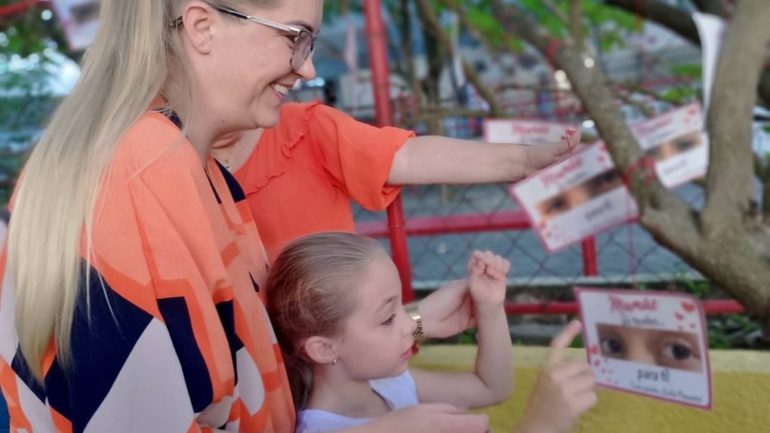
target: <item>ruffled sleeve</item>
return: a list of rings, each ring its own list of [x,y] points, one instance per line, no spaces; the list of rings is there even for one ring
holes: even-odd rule
[[[372,210],[381,210],[388,206],[400,191],[400,187],[388,185],[387,182],[395,154],[409,138],[414,137],[414,132],[392,127],[378,128],[358,121],[346,114],[326,106],[320,105],[313,110],[313,115],[308,124],[309,137],[318,153],[325,168],[340,188],[346,191],[350,197],[366,208]]]

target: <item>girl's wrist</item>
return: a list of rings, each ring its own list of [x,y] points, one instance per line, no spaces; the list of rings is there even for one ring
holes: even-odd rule
[[[479,303],[474,301],[474,310],[476,314],[475,314],[478,320],[486,315],[495,314],[500,312],[504,312],[504,302],[496,302],[484,303],[486,302]]]

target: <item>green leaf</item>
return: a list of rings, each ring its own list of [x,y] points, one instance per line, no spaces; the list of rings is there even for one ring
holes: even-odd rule
[[[681,77],[686,77],[696,79],[702,79],[702,64],[682,64],[680,65],[675,65],[670,68],[673,75]]]
[[[695,90],[691,88],[679,87],[673,87],[668,89],[661,93],[661,98],[667,102],[674,104],[680,104],[691,100],[695,98],[696,94]]]

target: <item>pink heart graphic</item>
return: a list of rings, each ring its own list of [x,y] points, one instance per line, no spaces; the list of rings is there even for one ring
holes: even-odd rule
[[[597,345],[595,344],[589,348],[589,353],[593,355],[595,355],[599,353],[599,349]]]
[[[684,308],[685,312],[689,313],[693,312],[696,308],[697,307],[693,304],[689,302],[684,301],[681,303],[683,310]]]

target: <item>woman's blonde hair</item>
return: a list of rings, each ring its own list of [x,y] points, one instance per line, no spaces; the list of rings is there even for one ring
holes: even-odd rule
[[[190,103],[190,87],[185,72],[181,33],[170,24],[188,0],[101,0],[100,28],[94,42],[84,57],[81,77],[74,89],[55,112],[40,141],[31,153],[16,191],[9,230],[7,271],[12,279],[16,300],[16,324],[21,350],[33,374],[39,379],[43,378],[42,359],[51,339],[55,339],[60,362],[66,365],[70,357],[70,337],[80,279],[89,268],[81,266],[81,245],[86,247],[86,256],[90,258],[92,229],[99,186],[120,138],[146,111],[161,92],[173,88],[178,100],[168,100],[168,108]],[[230,0],[237,3],[260,4],[255,0]],[[223,2],[207,0],[211,5]]]
[[[304,351],[303,344],[309,337],[318,335],[332,337],[340,334],[346,320],[352,313],[355,307],[353,292],[357,283],[361,280],[369,265],[378,255],[387,256],[381,246],[372,239],[349,233],[331,232],[311,235],[296,240],[281,252],[271,268],[266,289],[267,309],[283,354],[295,405],[298,410],[305,406],[312,388],[312,362]]]

